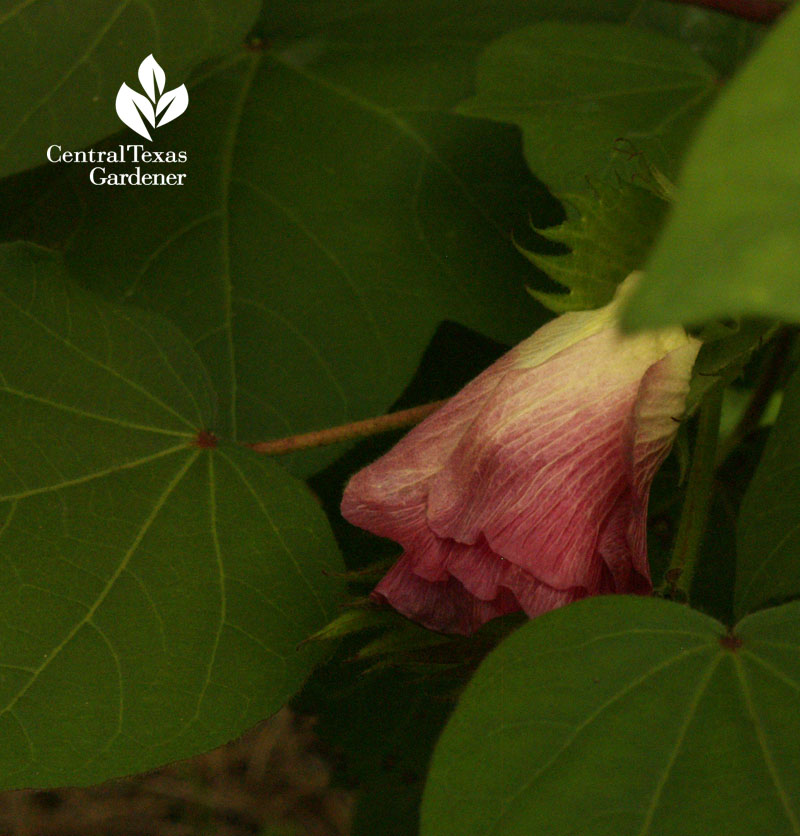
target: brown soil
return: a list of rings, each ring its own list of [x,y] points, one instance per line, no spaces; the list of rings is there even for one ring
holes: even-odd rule
[[[212,752],[162,768],[155,772],[80,789],[70,788],[41,791],[28,790],[0,793],[0,836],[254,836],[260,834],[283,836],[347,836],[352,806],[352,796],[330,786],[330,770],[318,750],[310,719],[295,716],[286,708],[239,739]]]

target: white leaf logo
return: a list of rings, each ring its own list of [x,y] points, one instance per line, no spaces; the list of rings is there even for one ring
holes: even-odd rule
[[[135,91],[125,83],[121,85],[116,98],[116,110],[123,123],[148,140],[152,139],[146,123],[155,128],[174,120],[184,112],[188,105],[188,92],[185,84],[164,93],[166,78],[164,70],[150,53],[141,63],[138,70],[139,81],[146,95]]]

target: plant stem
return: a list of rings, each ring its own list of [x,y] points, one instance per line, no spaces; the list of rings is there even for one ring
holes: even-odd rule
[[[448,399],[444,399],[408,409],[347,424],[269,441],[256,443],[249,445],[254,451],[270,455],[283,455],[302,450],[328,445],[347,440],[370,436],[417,424],[441,407]]]
[[[701,541],[706,527],[715,470],[716,451],[720,422],[723,386],[715,386],[701,403],[697,431],[684,501],[670,565],[665,576],[672,592],[680,591],[688,601],[693,575]]]
[[[747,407],[734,429],[720,446],[717,456],[717,466],[721,465],[733,451],[747,436],[758,428],[762,416],[775,389],[782,381],[786,363],[792,349],[796,331],[791,328],[782,328],[772,343],[771,350],[761,369],[757,383]]]
[[[772,23],[786,10],[786,4],[775,0],[673,0],[671,2],[708,8],[738,18],[760,23]]]

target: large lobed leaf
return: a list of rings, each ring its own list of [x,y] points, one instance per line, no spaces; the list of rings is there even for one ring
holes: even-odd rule
[[[532,269],[512,245],[513,234],[528,227],[529,215],[540,225],[556,219],[554,204],[526,171],[515,128],[452,115],[452,107],[472,91],[475,59],[482,46],[508,28],[552,13],[551,4],[514,2],[495,8],[477,0],[412,3],[273,5],[267,6],[261,28],[271,47],[262,53],[242,52],[207,70],[190,84],[190,108],[154,140],[154,148],[188,151],[186,186],[152,189],[90,186],[85,167],[70,165],[69,180],[48,184],[25,182],[6,195],[9,235],[51,240],[57,222],[63,222],[67,262],[76,278],[114,299],[130,301],[168,316],[186,333],[209,370],[221,403],[216,428],[241,440],[263,440],[362,418],[385,410],[403,389],[439,322],[453,319],[509,344],[528,335],[545,317],[524,291]],[[572,1],[559,8],[567,18],[625,19],[639,7],[631,0],[602,4]],[[340,449],[297,456],[287,464],[304,475],[333,459]]]
[[[296,646],[333,617],[340,588],[340,559],[324,514],[307,489],[275,464],[235,445],[204,446],[198,433],[213,423],[215,398],[204,368],[184,337],[171,324],[151,314],[106,303],[65,281],[57,258],[43,250],[15,244],[0,249],[0,741],[0,787],[88,783],[148,768],[220,745],[278,708],[295,692],[321,655],[319,645]]]
[[[683,149],[698,118],[715,90],[717,76],[711,67],[685,44],[651,31],[606,23],[576,24],[549,21],[509,33],[488,46],[478,63],[477,94],[458,108],[460,113],[513,123],[522,128],[526,158],[532,170],[554,190],[561,193],[586,189],[592,180],[614,179],[631,151],[645,154],[650,164],[673,177]]]
[[[787,320],[800,320],[800,155],[797,151],[797,126],[800,119],[800,63],[796,46],[800,40],[800,6],[788,12],[751,60],[725,90],[700,131],[687,158],[674,211],[652,255],[645,281],[631,298],[624,320],[631,328],[654,327],[675,323],[698,323],[720,316],[758,315]]]
[[[446,114],[447,92],[420,86],[437,59],[437,49],[419,49],[412,57],[399,47],[369,58],[331,48],[306,56],[299,47],[293,52],[241,52],[190,84],[191,107],[169,132],[169,147],[188,151],[187,184],[180,188],[98,188],[87,183],[87,168],[72,165],[71,178],[36,211],[35,223],[48,230],[47,213],[74,208],[65,260],[75,276],[99,293],[165,314],[183,330],[208,368],[221,404],[214,428],[233,438],[258,441],[347,422],[384,411],[400,393],[440,321],[450,317],[509,343],[527,336],[544,317],[524,291],[529,267],[510,241],[512,227],[527,225],[527,209],[542,192],[526,172],[511,130]],[[338,451],[322,451],[292,464],[304,474],[331,459]]]
[[[511,636],[486,659],[465,692],[436,749],[422,808],[422,836],[529,836],[535,832],[557,836],[699,836],[715,833],[736,836],[794,836],[800,832],[800,661],[800,602],[758,613],[741,621],[732,637],[719,622],[683,606],[654,599],[609,597],[589,599],[537,618]]]
[[[68,149],[80,148],[120,128],[114,107],[117,92],[122,82],[135,83],[139,63],[152,52],[166,71],[170,89],[183,82],[191,69],[206,59],[222,54],[240,41],[251,26],[259,8],[259,0],[150,0],[143,2],[98,3],[93,0],[36,0],[32,2],[4,0],[0,3],[0,65],[3,81],[0,91],[0,177],[44,163],[47,146],[59,144]]]

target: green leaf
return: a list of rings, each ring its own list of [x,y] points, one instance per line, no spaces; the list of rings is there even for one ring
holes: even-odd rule
[[[797,152],[797,125],[800,120],[800,63],[797,59],[797,44],[800,39],[800,6],[789,11],[737,77],[729,84],[702,127],[687,158],[674,211],[652,255],[646,279],[632,296],[623,320],[629,328],[655,327],[673,323],[698,323],[722,316],[754,315],[789,320],[800,320],[800,203],[797,198],[800,175],[800,157]]]
[[[761,431],[748,435],[723,462],[715,474],[706,529],[703,536],[690,592],[690,601],[693,606],[727,624],[735,623],[734,596],[737,555],[736,530],[742,501],[763,450],[766,432]]]
[[[635,24],[649,27],[689,44],[693,50],[711,64],[725,77],[729,76],[742,62],[768,31],[768,27],[708,8],[702,8],[685,4],[650,0],[641,4],[634,18]]]
[[[115,300],[127,300],[170,317],[185,332],[206,364],[221,402],[217,430],[246,441],[259,441],[355,420],[383,412],[403,390],[438,324],[445,319],[460,322],[508,344],[530,335],[545,314],[524,292],[532,268],[513,246],[513,233],[556,221],[558,206],[530,176],[521,153],[516,129],[452,115],[452,107],[472,91],[475,58],[481,47],[513,23],[552,14],[551,4],[518,0],[500,8],[477,1],[393,2],[388,3],[268,5],[261,28],[272,50],[235,55],[190,83],[190,110],[169,126],[168,147],[188,151],[187,184],[181,188],[99,187],[88,184],[88,166],[50,167],[49,182],[27,176],[7,185],[2,201],[6,235],[64,247],[75,278]],[[632,0],[603,3],[571,0],[559,9],[564,15],[623,19],[639,6]],[[342,453],[342,446],[283,459],[296,473],[309,474]]]
[[[787,835],[800,833],[800,639],[800,602],[756,614],[742,621],[731,638],[719,622],[683,606],[655,599],[613,596],[589,599],[537,618],[513,634],[486,659],[464,693],[435,751],[422,808],[422,836],[530,836],[533,832],[555,836],[708,836],[711,832],[733,836]]]
[[[772,430],[756,472],[744,498],[737,533],[737,550],[738,554],[735,597],[736,613],[741,615],[772,601],[779,601],[800,595],[800,522],[797,515],[800,504],[800,395],[800,370],[796,370],[785,391],[780,412]]]
[[[339,0],[306,0],[306,2],[265,3],[255,30],[267,39],[328,38],[342,42],[363,42],[372,46],[392,44],[416,45],[425,40],[442,38],[448,41],[451,49],[460,51],[466,48],[474,54],[489,40],[525,22],[552,17],[557,13],[559,19],[580,21],[593,20],[626,20],[637,16],[642,10],[642,0],[606,0],[601,5],[593,0],[561,0],[556,8],[546,0],[506,0],[488,5],[480,0],[390,0],[377,4],[372,0],[351,0],[345,5]]]
[[[712,68],[686,45],[653,32],[609,24],[571,24],[549,21],[504,35],[487,48],[479,60],[476,96],[460,105],[459,113],[516,124],[523,130],[525,155],[532,171],[558,193],[584,191],[588,182],[615,178],[625,167],[625,155],[632,148],[645,154],[651,164],[673,178],[681,152],[696,122],[715,89],[717,78]]]
[[[530,288],[531,294],[544,305],[557,313],[601,307],[611,300],[618,285],[630,272],[641,267],[662,220],[667,204],[651,192],[629,183],[623,182],[617,184],[598,184],[592,195],[575,194],[559,196],[572,211],[566,221],[556,228],[537,230],[547,240],[567,246],[571,251],[567,254],[544,254],[522,248],[527,258],[556,282],[569,289],[569,293],[550,293]]]
[[[116,93],[124,81],[138,90],[137,71],[140,62],[152,52],[166,72],[169,91],[185,80],[190,69],[209,58],[224,53],[243,38],[255,18],[260,4],[258,0],[149,0],[148,4],[124,2],[119,4],[98,3],[93,0],[18,2],[6,0],[0,4],[0,52],[3,56],[3,83],[0,93],[0,111],[3,115],[0,131],[0,177],[46,162],[46,148],[55,143],[74,151],[121,128],[115,109]]]
[[[70,165],[71,182],[62,184],[59,199],[48,193],[29,227],[49,228],[48,214],[73,206],[66,260],[75,278],[116,301],[132,302],[170,317],[189,338],[209,370],[221,403],[215,430],[242,441],[258,441],[340,424],[381,413],[401,393],[440,321],[448,317],[509,343],[524,338],[545,318],[524,290],[530,267],[511,242],[511,229],[526,227],[528,211],[540,216],[544,192],[527,173],[512,129],[452,116],[445,111],[464,88],[442,77],[443,89],[420,86],[442,59],[440,44],[409,52],[394,47],[365,59],[363,51],[328,47],[309,59],[298,46],[294,52],[242,53],[208,71],[190,86],[192,109],[176,122],[169,142],[188,152],[187,183],[182,188],[100,187],[88,183],[88,167]],[[297,472],[307,473],[341,453],[341,446],[284,459]]]
[[[19,244],[0,248],[0,568],[0,785],[4,787],[83,784],[154,767],[222,744],[277,709],[294,693],[324,652],[320,642],[297,649],[297,644],[331,619],[341,588],[341,562],[323,511],[304,486],[272,462],[234,444],[209,445],[197,432],[213,424],[214,397],[202,364],[184,337],[165,320],[135,308],[111,305],[64,281],[59,260],[45,251]]]

